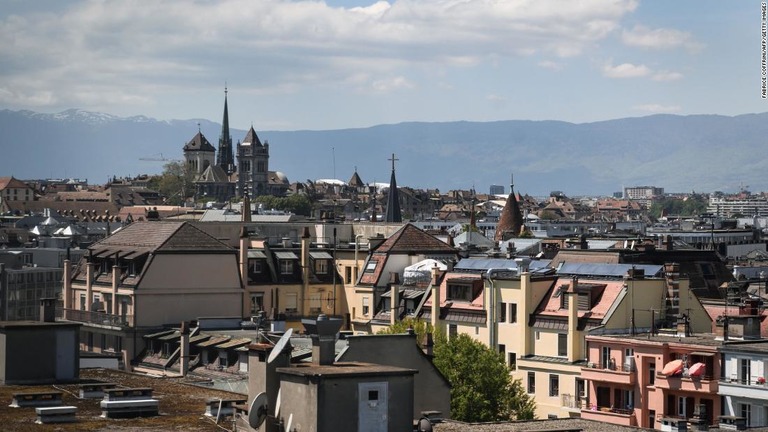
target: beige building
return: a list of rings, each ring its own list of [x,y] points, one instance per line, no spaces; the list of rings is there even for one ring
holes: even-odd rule
[[[65,261],[62,319],[83,323],[81,330],[81,347],[87,351],[116,353],[127,368],[130,361],[144,349],[143,335],[151,333],[162,327],[207,316],[241,317],[243,294],[236,251],[186,222],[135,222],[88,248],[88,252],[71,273],[69,262]]]

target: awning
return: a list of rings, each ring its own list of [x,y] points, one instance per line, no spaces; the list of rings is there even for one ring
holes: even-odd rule
[[[178,339],[180,338],[180,332],[176,331],[175,331],[174,332],[167,335],[162,336],[157,339],[165,341],[171,340]]]
[[[298,260],[298,259],[297,255],[293,252],[275,252],[275,256],[279,259],[286,260]]]
[[[333,258],[329,253],[322,251],[318,252],[310,252],[310,257],[313,259],[333,259]]]
[[[715,353],[709,352],[693,352],[688,355],[695,356],[711,357],[715,356]]]

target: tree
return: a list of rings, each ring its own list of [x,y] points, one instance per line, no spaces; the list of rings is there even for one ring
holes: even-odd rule
[[[274,209],[288,211],[298,215],[310,216],[312,212],[312,204],[309,198],[304,195],[295,194],[287,197],[277,197],[269,195],[258,196],[253,201],[257,203],[262,204],[265,209]]]
[[[430,322],[424,321],[424,320],[407,317],[405,319],[398,321],[394,324],[379,331],[378,334],[400,334],[405,333],[412,328],[417,337],[417,342],[422,348],[426,337],[427,333],[432,333],[434,340],[443,339],[442,334],[436,334]]]
[[[511,371],[505,362],[502,354],[493,350],[465,334],[460,334],[446,341],[443,337],[437,338],[434,350],[434,364],[448,380],[451,385],[451,414],[454,419],[469,422],[534,419],[535,415],[535,402],[525,391],[521,382],[511,376]]]
[[[186,198],[194,195],[194,174],[184,162],[178,161],[173,161],[166,164],[162,174],[156,177],[149,182],[149,186],[157,191],[166,198],[165,204],[175,205],[179,205],[186,201]]]

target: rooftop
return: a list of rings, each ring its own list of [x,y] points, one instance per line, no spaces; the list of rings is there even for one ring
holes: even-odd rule
[[[3,430],[8,432],[33,430],[66,432],[71,431],[139,431],[180,430],[198,432],[221,431],[221,427],[204,414],[206,410],[206,400],[216,398],[237,398],[243,395],[192,385],[182,378],[156,378],[114,370],[102,369],[82,369],[80,373],[80,383],[99,382],[110,382],[126,388],[153,388],[153,397],[159,400],[160,415],[155,417],[116,419],[101,418],[100,399],[79,399],[76,395],[79,389],[78,384],[43,385],[35,386],[0,386],[0,400],[5,401],[0,407],[0,422]],[[63,391],[63,405],[77,407],[76,422],[44,425],[35,424],[36,416],[34,408],[14,408],[8,407],[14,393],[23,392],[42,392],[44,391]]]

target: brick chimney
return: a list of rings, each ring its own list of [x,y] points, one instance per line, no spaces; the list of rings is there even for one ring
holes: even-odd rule
[[[186,376],[189,370],[190,354],[190,336],[189,323],[185,321],[181,323],[180,334],[180,372],[182,376]]]

